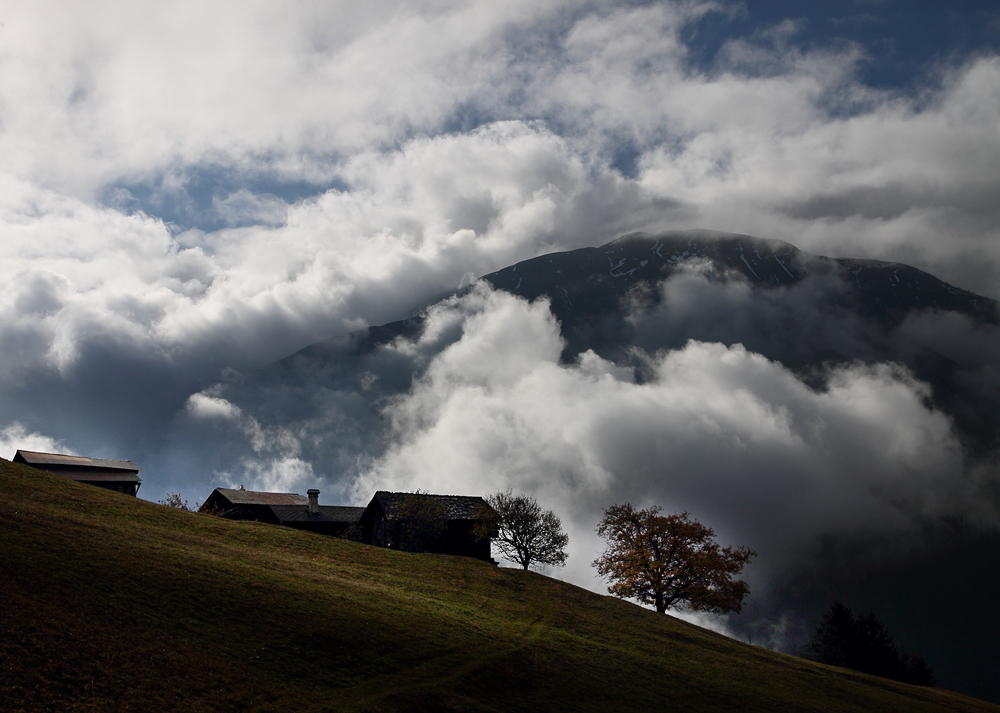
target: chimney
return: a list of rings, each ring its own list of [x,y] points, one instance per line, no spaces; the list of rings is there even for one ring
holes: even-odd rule
[[[310,489],[307,491],[308,501],[308,510],[310,514],[319,514],[319,506],[318,499],[320,491],[317,489]]]

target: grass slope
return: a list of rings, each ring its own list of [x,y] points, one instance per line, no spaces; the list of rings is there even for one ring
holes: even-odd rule
[[[174,510],[76,483],[0,460],[0,711],[556,711],[996,711],[1000,708],[949,692],[912,687],[812,663],[739,643],[671,618],[532,573],[499,568],[471,559],[400,553],[266,525],[235,522]]]

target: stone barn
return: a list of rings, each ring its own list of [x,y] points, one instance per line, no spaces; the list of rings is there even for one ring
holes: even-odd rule
[[[359,523],[363,543],[407,551],[428,552],[472,557],[497,564],[492,558],[490,537],[476,531],[485,513],[489,511],[489,506],[480,496],[462,496],[378,491],[365,509]]]
[[[110,460],[68,455],[17,450],[13,459],[13,463],[19,463],[65,477],[69,479],[132,496],[136,496],[141,483],[138,473],[140,469],[129,460]]]

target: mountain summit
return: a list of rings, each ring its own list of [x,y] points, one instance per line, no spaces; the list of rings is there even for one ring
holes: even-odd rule
[[[546,296],[569,344],[567,357],[586,349],[607,347],[617,339],[627,339],[626,318],[638,307],[661,303],[654,286],[683,271],[698,267],[707,270],[708,280],[741,280],[756,289],[771,290],[796,286],[809,279],[839,282],[837,295],[827,294],[838,308],[850,310],[888,330],[898,326],[911,314],[926,311],[956,312],[977,321],[997,322],[997,302],[952,286],[917,268],[894,262],[823,257],[809,254],[784,241],[703,230],[689,230],[656,234],[630,233],[602,246],[539,256],[482,277],[494,287],[531,300]],[[645,298],[646,304],[637,304],[637,297]]]
[[[601,246],[544,255],[515,264],[479,278],[493,287],[531,301],[547,299],[565,340],[562,362],[571,363],[588,350],[617,363],[641,367],[634,348],[648,352],[681,347],[691,339],[739,345],[781,363],[818,389],[823,386],[827,366],[851,363],[904,365],[917,379],[930,385],[932,404],[952,417],[967,446],[980,453],[992,447],[1000,436],[1000,391],[986,388],[969,374],[994,370],[990,355],[969,346],[1000,322],[998,302],[948,284],[924,271],[898,262],[817,256],[779,240],[697,229],[654,234],[630,233]],[[416,338],[423,328],[423,315],[367,329],[350,337],[354,353],[367,354],[399,337]],[[306,348],[284,363],[326,361],[339,339]]]

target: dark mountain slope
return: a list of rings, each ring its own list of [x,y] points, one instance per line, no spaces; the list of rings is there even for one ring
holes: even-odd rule
[[[637,293],[656,302],[655,286],[696,262],[710,266],[718,280],[742,279],[758,290],[795,286],[810,277],[840,280],[844,288],[835,304],[874,321],[886,331],[898,326],[909,315],[925,311],[955,312],[978,322],[996,324],[1000,315],[996,301],[955,287],[923,271],[901,263],[816,256],[805,253],[786,242],[741,235],[692,230],[651,235],[643,233],[628,234],[603,246],[543,255],[481,277],[494,287],[531,300],[546,296],[569,344],[566,355],[569,360],[589,347],[600,351],[630,337],[626,321]],[[353,336],[362,352],[401,336],[412,336],[420,332],[421,316],[374,327]]]

